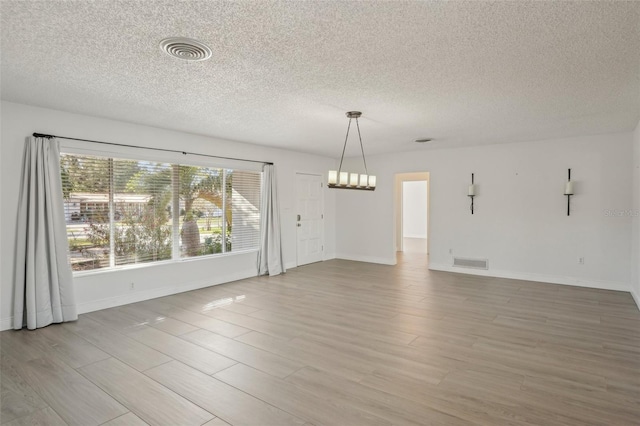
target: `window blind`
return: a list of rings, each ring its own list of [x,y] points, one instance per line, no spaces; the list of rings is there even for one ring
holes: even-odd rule
[[[66,220],[71,262],[74,271],[110,268],[139,263],[175,260],[257,248],[259,241],[261,172],[251,171],[100,156],[61,153],[61,169]]]

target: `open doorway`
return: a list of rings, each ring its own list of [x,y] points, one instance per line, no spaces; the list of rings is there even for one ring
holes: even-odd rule
[[[428,255],[429,249],[429,172],[420,172],[418,173],[404,173],[396,175],[396,251],[405,253],[420,254]]]

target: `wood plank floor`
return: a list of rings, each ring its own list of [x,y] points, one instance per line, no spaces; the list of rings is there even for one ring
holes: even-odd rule
[[[404,254],[396,267],[336,260],[296,268],[281,276],[254,278],[82,315],[77,322],[55,325],[35,331],[0,332],[1,400],[1,425],[275,425],[640,425],[640,313],[628,293],[429,271],[423,254]]]

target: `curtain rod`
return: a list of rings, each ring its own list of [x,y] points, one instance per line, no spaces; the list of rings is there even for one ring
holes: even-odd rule
[[[264,161],[252,160],[230,157],[211,155],[169,149],[144,147],[132,145],[92,140],[75,138],[60,136],[37,133],[33,133],[33,137],[51,138],[55,138],[79,141],[89,142],[109,145],[142,149],[154,150],[159,151],[176,153],[180,153],[184,155],[193,155],[214,158],[248,162],[259,163],[268,165],[272,165],[275,163]]]

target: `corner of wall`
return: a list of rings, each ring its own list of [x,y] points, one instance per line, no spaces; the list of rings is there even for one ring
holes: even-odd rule
[[[640,294],[639,296],[633,288],[630,292],[639,310],[640,310]]]
[[[631,293],[640,311],[640,120],[633,134],[633,159],[632,182],[632,232],[631,269]]]

